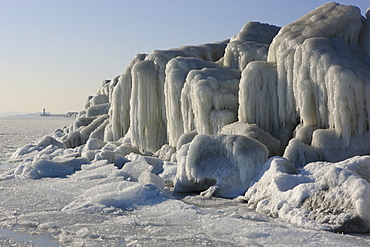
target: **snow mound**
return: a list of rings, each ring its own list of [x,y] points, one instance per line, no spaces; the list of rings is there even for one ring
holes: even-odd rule
[[[344,161],[336,163],[317,162],[308,164],[298,172],[290,162],[282,158],[271,158],[264,166],[266,170],[257,181],[254,185],[250,187],[243,198],[248,204],[252,208],[258,212],[268,214],[274,217],[278,217],[292,223],[310,228],[349,233],[354,232],[370,232],[370,186],[369,182],[370,174],[370,156],[363,156],[361,157],[354,157]]]
[[[279,155],[281,152],[281,146],[280,141],[275,138],[265,131],[260,128],[255,124],[250,124],[243,122],[237,122],[227,125],[226,125],[222,128],[221,133],[222,134],[235,135],[242,135],[256,140],[260,142],[266,146],[268,148],[269,152],[269,157]]]
[[[72,174],[76,171],[81,169],[81,165],[89,163],[89,161],[83,158],[79,158],[63,159],[59,157],[53,160],[45,159],[39,158],[41,159],[36,159],[31,162],[27,162],[19,166],[17,170],[15,171],[16,175],[20,175],[34,179],[39,179],[45,177],[64,177]]]
[[[178,166],[176,177],[174,181],[174,192],[205,191],[201,194],[205,196],[234,197],[245,192],[249,187],[251,182],[263,163],[267,160],[268,152],[265,146],[255,140],[243,136],[229,135],[197,135],[191,143],[183,145],[177,155]]]

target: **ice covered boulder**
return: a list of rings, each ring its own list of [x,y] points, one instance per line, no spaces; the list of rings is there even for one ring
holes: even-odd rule
[[[269,47],[269,45],[280,29],[280,28],[272,25],[259,23],[260,22],[247,22],[243,27],[239,34],[231,38],[230,42],[227,46],[225,50],[225,54],[223,60],[223,66],[236,69],[243,71],[247,64],[252,61],[266,61]]]
[[[270,44],[275,36],[276,36],[280,29],[280,27],[279,27],[265,23],[255,22],[256,21],[252,21],[245,24],[237,35],[232,37],[230,41],[230,42],[239,41],[252,41],[258,43],[266,44]]]
[[[129,128],[130,124],[130,103],[132,83],[132,76],[131,74],[132,68],[135,64],[144,60],[147,54],[137,54],[131,61],[129,65],[125,70],[123,74],[119,78],[116,87],[114,87],[112,94],[111,106],[112,114],[110,119],[112,126],[112,140],[116,141],[122,137],[126,134]]]
[[[256,177],[256,183],[248,189],[243,199],[247,202],[249,206],[259,212],[283,219],[289,222],[302,226],[315,229],[320,229],[346,233],[357,232],[365,233],[370,231],[370,186],[369,182],[370,174],[370,156],[358,156],[338,163],[328,163],[322,162],[310,163],[298,172],[288,160],[281,158],[272,158],[263,166],[265,171]]]
[[[90,107],[95,105],[99,105],[109,103],[109,96],[105,94],[100,94],[95,96],[94,96],[90,99],[90,103],[89,105]]]
[[[188,73],[192,70],[197,70],[205,68],[217,68],[222,67],[216,63],[203,60],[199,58],[177,57],[172,59],[167,63],[165,72],[166,76],[164,87],[166,110],[168,140],[168,142],[170,145],[175,147],[179,138],[184,132],[183,121],[181,107],[181,93],[187,77]]]
[[[47,135],[43,137],[37,144],[37,146],[42,147],[46,147],[50,145],[55,146],[59,148],[66,148],[66,146],[62,143],[53,138],[53,137]]]
[[[157,157],[160,159],[169,161],[170,160],[171,160],[172,155],[175,154],[176,151],[174,147],[170,145],[166,144],[165,144],[153,155]]]
[[[139,147],[141,152],[156,152],[166,141],[166,125],[162,117],[164,109],[161,103],[162,99],[161,94],[164,93],[160,91],[161,87],[158,77],[158,69],[153,61],[143,61],[134,65],[132,72],[132,78],[133,80],[130,103],[131,108],[130,113],[131,139],[133,146]]]
[[[140,154],[140,150],[139,152],[138,148],[134,147],[131,145],[127,143],[122,143],[121,145],[117,146],[115,150],[114,151],[122,155],[123,156],[125,156],[131,153],[135,153]]]
[[[281,146],[280,141],[275,138],[265,131],[260,128],[255,124],[250,124],[243,122],[237,122],[230,124],[223,127],[220,133],[222,134],[235,135],[242,135],[256,140],[260,142],[266,146],[269,151],[269,157],[279,155],[281,155]]]
[[[281,141],[283,148],[291,137],[291,131],[295,125],[294,121],[285,122],[281,120],[278,113],[279,111],[279,104],[277,88],[278,87],[277,80],[277,68],[275,63],[259,61],[255,61],[249,63],[243,71],[241,77],[240,81],[238,118],[240,122],[244,122],[257,124],[259,127],[268,132]]]
[[[365,132],[361,135],[357,135],[352,137],[349,143],[344,139],[337,135],[334,129],[318,129],[313,132],[312,145],[317,151],[320,155],[320,159],[323,160],[335,162],[343,160],[353,156],[360,155],[370,154],[370,141],[369,143],[370,135],[370,131]]]
[[[185,132],[195,130],[201,134],[217,134],[224,125],[237,121],[239,83],[240,79],[240,72],[237,70],[225,68],[205,68],[201,70],[193,70],[189,72],[181,95],[182,111]]]
[[[259,171],[263,163],[267,162],[268,150],[264,145],[257,141],[243,136],[231,135],[200,135],[196,136],[191,143],[183,145],[177,154],[178,167],[176,177],[174,181],[174,192],[181,192],[202,191],[203,196],[235,197],[244,193],[249,187],[254,177]]]
[[[355,135],[364,133],[367,129],[368,123],[367,111],[370,71],[369,59],[359,45],[360,40],[364,29],[363,18],[358,8],[353,6],[346,6],[331,2],[321,6],[294,22],[283,27],[274,38],[269,50],[267,62],[250,62],[243,72],[240,88],[240,96],[239,120],[256,124],[277,138],[286,146],[297,124],[301,122],[305,125],[316,125],[322,128],[334,128],[337,134],[348,142]]]
[[[310,145],[305,143],[299,139],[297,138],[292,138],[289,142],[284,152],[283,157],[289,160],[296,168],[300,168],[311,162],[313,162],[321,160],[320,156],[317,149],[316,149]]]
[[[243,71],[247,64],[252,61],[266,61],[269,47],[269,45],[248,41],[234,41],[229,43],[225,51],[225,57],[224,55],[223,65],[230,68],[237,69]]]
[[[98,115],[108,114],[110,107],[110,103],[104,103],[106,104],[93,105],[89,107],[86,111],[86,116],[89,117],[100,116]]]
[[[72,125],[71,124],[70,131],[75,131],[80,129],[80,128],[84,126],[88,126],[91,123],[97,118],[95,117],[91,117],[82,116],[78,117]]]
[[[84,158],[71,158],[65,159],[58,157],[54,159],[49,159],[37,158],[32,161],[33,162],[26,161],[23,165],[21,164],[16,171],[16,175],[25,176],[34,179],[39,179],[45,177],[64,177],[72,174],[76,171],[81,169],[81,165],[89,163],[89,161]]]
[[[95,117],[83,117],[77,118],[73,125],[70,128],[70,132],[64,136],[60,138],[63,144],[69,148],[73,148],[77,147],[86,143],[90,137],[102,140],[104,139],[104,133],[106,125],[109,123],[109,114],[105,114]]]
[[[109,115],[107,114],[103,114],[105,115],[102,115],[93,120],[90,124],[79,129],[81,141],[81,144],[85,144],[88,139],[89,139],[91,134],[95,132],[94,137],[100,136],[101,137],[103,135],[97,135],[98,131],[103,131],[104,129],[105,128],[99,129],[99,127],[103,124],[107,124],[107,121],[106,121],[109,117]]]
[[[194,131],[190,131],[185,133],[181,135],[178,141],[176,148],[178,150],[180,150],[182,146],[186,144],[191,142],[198,134],[197,131],[193,130]]]
[[[165,71],[167,63],[172,59],[176,57],[190,57],[201,58],[208,61],[215,61],[219,59],[223,56],[225,47],[227,41],[217,43],[194,46],[184,46],[176,49],[166,50],[156,50],[147,56],[144,61],[139,62],[134,65],[131,72],[132,80],[132,85],[130,103],[130,127],[132,144],[140,148],[141,152],[148,152],[155,153],[163,144],[167,143],[167,126],[164,85],[166,76]]]
[[[318,129],[317,126],[303,126],[296,131],[296,138],[291,139],[285,150],[283,158],[284,157],[288,159],[297,167],[302,167],[311,162],[323,160],[332,162],[336,162],[347,159],[354,156],[370,154],[370,145],[369,141],[370,135],[370,130],[360,135],[355,135],[350,139],[349,143],[338,135],[334,129]]]

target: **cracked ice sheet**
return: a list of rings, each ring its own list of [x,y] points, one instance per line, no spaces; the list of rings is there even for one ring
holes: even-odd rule
[[[46,178],[38,180],[33,180],[22,178],[13,179],[0,182],[0,228],[14,229],[31,235],[45,233],[55,236],[62,246],[115,246],[119,245],[136,246],[197,246],[201,245],[224,246],[264,246],[269,245],[318,246],[324,243],[328,246],[365,246],[370,244],[370,237],[360,236],[341,235],[327,232],[303,229],[256,213],[248,210],[245,204],[225,199],[208,199],[198,196],[187,196],[182,200],[167,198],[155,201],[149,192],[143,193],[148,199],[146,205],[137,206],[136,209],[127,210],[96,204],[90,200],[83,203],[88,190],[98,185],[97,198],[102,189],[108,184],[117,185],[123,181],[120,177],[114,176],[92,179],[83,179],[72,176],[64,179],[54,178]],[[80,207],[66,207],[70,205],[76,205],[80,202]],[[140,183],[132,182],[135,188]]]

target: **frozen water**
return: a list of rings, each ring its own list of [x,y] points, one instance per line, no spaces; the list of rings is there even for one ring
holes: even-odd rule
[[[259,171],[263,163],[267,160],[268,152],[267,148],[262,144],[255,140],[243,136],[231,135],[218,135],[214,136],[204,135],[197,135],[191,143],[184,145],[179,151],[177,155],[178,166],[177,173],[174,183],[174,192],[204,191],[203,194],[209,197],[214,196],[231,197],[235,197],[242,194],[247,190],[253,178]]]
[[[257,177],[255,178],[257,182],[247,191],[244,198],[252,208],[259,212],[264,213],[287,220],[292,223],[315,229],[331,230],[341,232],[368,232],[370,228],[369,209],[370,188],[369,181],[370,175],[369,156],[364,156],[360,157],[356,157],[337,163],[327,163],[323,162],[311,163],[307,165],[298,172],[288,160],[281,158],[271,158],[265,165],[266,169],[261,178]]]
[[[1,166],[0,185],[0,227],[15,233],[21,231],[30,235],[43,233],[52,234],[59,243],[66,246],[116,246],[123,245],[196,246],[200,245],[245,246],[285,245],[304,246],[332,245],[365,246],[370,243],[368,236],[339,235],[318,230],[363,233],[370,232],[370,178],[368,137],[369,133],[369,22],[356,7],[327,3],[281,29],[271,25],[254,22],[247,23],[237,35],[218,43],[182,47],[169,50],[157,50],[148,55],[138,54],[121,76],[103,81],[96,95],[88,97],[85,108],[71,126],[56,131],[32,143],[19,145],[8,163]],[[280,218],[274,220],[257,212]],[[233,198],[245,194],[235,199],[220,199],[213,196]],[[9,243],[14,240],[11,236],[3,243]],[[284,154],[285,158],[268,156]],[[318,159],[337,163],[316,162]]]
[[[199,134],[217,134],[224,125],[237,121],[238,97],[240,74],[241,73],[237,70],[225,68],[205,68],[201,70],[191,70],[187,76],[185,84],[182,90],[181,99],[182,106],[181,106],[184,124],[184,131],[188,132],[196,129]]]
[[[65,179],[49,178],[39,180],[17,179],[1,182],[1,203],[0,212],[1,218],[0,227],[10,229],[17,234],[21,233],[36,236],[41,233],[50,233],[63,246],[136,246],[140,245],[169,246],[198,246],[202,245],[243,246],[253,245],[260,246],[273,245],[318,246],[324,244],[330,246],[367,246],[370,242],[366,237],[343,235],[300,228],[256,213],[247,209],[246,204],[224,199],[209,199],[197,196],[188,196],[180,200],[176,200],[172,197],[164,194],[155,187],[147,187],[135,182],[124,181],[112,172],[110,177],[78,178],[74,176]],[[85,173],[84,169],[75,174]]]

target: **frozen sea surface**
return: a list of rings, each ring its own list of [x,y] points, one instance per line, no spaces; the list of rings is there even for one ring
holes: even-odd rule
[[[87,190],[98,184],[114,182],[100,179],[77,181],[72,178],[62,179],[45,178],[40,180],[20,179],[9,180],[0,183],[1,189],[0,226],[4,229],[15,229],[22,234],[37,235],[45,232],[55,236],[56,240],[63,246],[212,246],[357,246],[369,246],[370,239],[364,236],[354,236],[304,229],[258,214],[247,209],[244,204],[224,199],[208,199],[198,196],[187,196],[182,200],[171,199],[156,201],[152,197],[148,198],[148,205],[143,205],[133,209],[125,210],[113,207],[100,207],[91,203],[79,204],[75,207],[70,206],[81,200],[81,195],[86,194]]]
[[[0,182],[0,245],[5,246],[165,246],[332,246],[370,246],[370,238],[366,235],[345,235],[328,232],[305,229],[250,211],[245,204],[232,200],[215,198],[211,199],[196,195],[174,194],[168,189],[161,191],[157,187],[123,180],[119,170],[111,164],[96,162],[65,178],[53,178],[33,179],[18,177]],[[18,147],[26,143],[37,139],[68,123],[61,119],[39,119],[31,120],[35,127],[26,129],[23,125],[20,130],[15,130],[18,120],[7,120],[10,125],[6,128],[2,125],[1,133],[11,133],[4,139],[12,149],[8,150],[3,146],[3,154],[5,158]],[[52,121],[56,126],[41,127],[44,121]],[[10,168],[13,164],[7,164]]]
[[[17,148],[29,143],[36,141],[45,135],[53,133],[57,129],[61,128],[64,126],[68,126],[74,122],[75,118],[40,118],[0,118],[0,161],[3,165],[6,160],[10,158],[11,154],[16,151]]]

